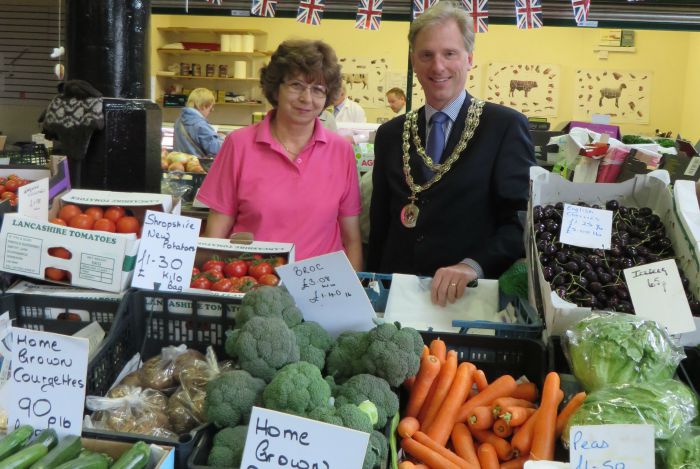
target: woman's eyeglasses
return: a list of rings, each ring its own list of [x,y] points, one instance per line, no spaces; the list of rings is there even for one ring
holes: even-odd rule
[[[287,87],[290,92],[297,95],[300,95],[306,91],[307,89],[310,90],[311,96],[318,99],[325,99],[327,95],[327,90],[325,86],[312,84],[307,84],[297,80],[293,80],[284,83]]]

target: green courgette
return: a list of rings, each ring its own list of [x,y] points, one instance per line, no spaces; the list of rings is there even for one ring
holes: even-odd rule
[[[83,457],[79,457],[64,463],[56,467],[56,469],[108,469],[110,466],[110,461],[105,455],[98,453],[94,453]]]
[[[50,451],[57,445],[58,441],[58,435],[54,429],[49,428],[44,430],[33,440],[31,444],[35,444],[40,443],[47,447],[47,450]]]
[[[22,425],[8,435],[0,441],[0,461],[3,460],[14,453],[26,443],[33,434],[33,428],[29,425]]]
[[[48,454],[32,465],[30,469],[51,469],[56,467],[63,463],[77,458],[81,451],[81,438],[78,436],[73,435],[63,438]]]
[[[150,458],[150,449],[149,445],[142,441],[138,441],[111,466],[111,469],[140,469],[146,467],[147,464]]]
[[[4,459],[0,463],[0,469],[25,469],[30,467],[34,463],[43,457],[48,453],[48,448],[42,442],[32,444],[24,448],[10,456]]]

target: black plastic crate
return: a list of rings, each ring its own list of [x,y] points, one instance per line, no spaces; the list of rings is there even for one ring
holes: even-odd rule
[[[213,467],[208,465],[208,456],[212,448],[214,435],[219,431],[214,424],[206,426],[206,428],[202,433],[200,438],[196,443],[187,461],[187,465],[181,467],[186,467],[189,469],[209,469]]]
[[[31,142],[27,142],[18,147],[16,150],[8,149],[0,152],[0,157],[9,158],[9,164],[14,165],[48,166],[49,153],[45,145]]]
[[[700,396],[700,348],[696,347],[685,347],[686,358],[682,360],[678,369],[678,375],[680,379],[688,385],[695,391],[696,395]]]

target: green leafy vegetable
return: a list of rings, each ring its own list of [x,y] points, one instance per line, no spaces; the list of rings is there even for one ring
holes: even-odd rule
[[[683,428],[675,433],[667,445],[666,452],[664,457],[667,469],[700,469],[700,427],[695,426]]]

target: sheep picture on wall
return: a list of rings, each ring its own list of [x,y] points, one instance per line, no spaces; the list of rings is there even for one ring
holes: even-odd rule
[[[649,122],[649,114],[650,108],[652,73],[647,71],[599,70],[579,70],[575,72],[575,97],[574,114],[575,120],[590,120],[593,114],[609,115],[611,123],[630,123],[645,124]]]
[[[625,83],[621,83],[617,88],[601,88],[600,93],[599,106],[602,107],[603,98],[608,99],[615,99],[615,107],[619,108],[619,99],[621,95],[623,90],[627,87]]]
[[[560,70],[559,65],[547,64],[524,64],[489,63],[484,100],[511,107],[530,117],[557,117],[559,96]]]

